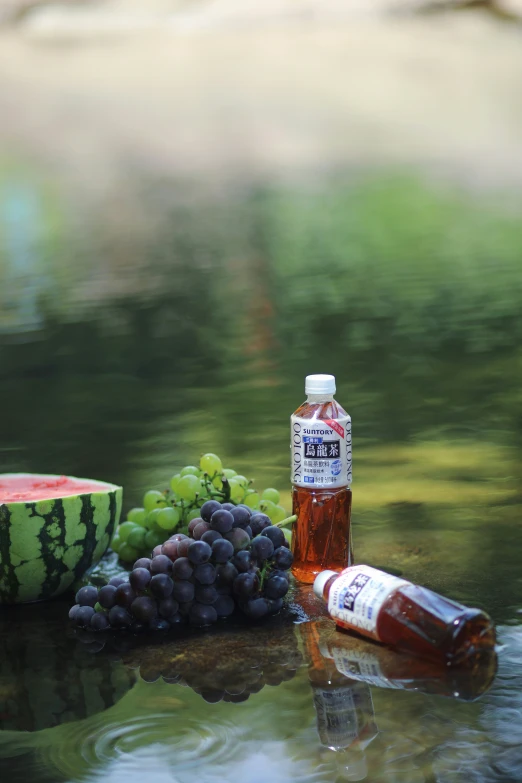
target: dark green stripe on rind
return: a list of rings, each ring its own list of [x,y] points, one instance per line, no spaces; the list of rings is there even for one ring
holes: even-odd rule
[[[11,562],[10,553],[11,540],[10,542],[11,513],[7,504],[0,504],[0,601],[10,603],[15,601],[17,595],[19,583],[15,573],[15,569]]]
[[[62,576],[68,569],[62,560],[65,547],[65,532],[66,518],[62,499],[54,499],[52,509],[49,513],[40,515],[36,512],[36,503],[26,504],[27,508],[32,510],[31,516],[41,516],[44,524],[38,536],[41,546],[41,554],[46,570],[46,578],[39,595],[39,599],[46,599],[54,595],[59,588]]]
[[[115,530],[117,519],[116,519],[118,508],[116,493],[117,492],[113,491],[109,493],[109,507],[110,517],[109,522],[106,528],[106,532],[109,537],[109,541],[112,540],[113,535]]]
[[[83,553],[74,569],[75,579],[79,579],[88,569],[92,563],[94,550],[97,544],[97,528],[94,522],[95,507],[92,501],[91,495],[83,495],[81,498],[82,505],[80,515],[80,522],[84,524],[86,529],[85,536],[83,542]]]

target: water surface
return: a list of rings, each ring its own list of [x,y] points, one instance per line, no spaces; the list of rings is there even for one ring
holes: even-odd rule
[[[354,546],[357,560],[386,568],[489,612],[499,627],[499,666],[496,680],[477,701],[467,702],[440,687],[380,687],[345,677],[305,629],[326,633],[318,604],[299,591],[294,608],[265,626],[248,630],[227,626],[161,645],[97,645],[66,630],[67,600],[0,613],[0,770],[7,781],[67,781],[188,781],[401,781],[514,781],[522,779],[520,721],[522,694],[520,471],[522,454],[520,334],[522,281],[520,211],[503,209],[497,201],[426,183],[413,176],[355,177],[351,174],[293,189],[246,188],[233,193],[170,198],[163,182],[137,183],[141,215],[120,233],[107,216],[82,212],[37,176],[11,170],[0,187],[0,470],[69,473],[123,484],[125,509],[138,504],[146,488],[164,486],[172,474],[210,449],[261,487],[276,486],[289,506],[288,417],[302,400],[306,372],[335,372],[339,399],[354,417]]]

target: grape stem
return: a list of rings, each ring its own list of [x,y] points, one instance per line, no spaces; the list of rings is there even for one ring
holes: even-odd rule
[[[273,526],[281,528],[281,527],[285,527],[293,525],[293,524],[297,519],[297,515],[294,515],[290,516],[278,523],[273,524]]]
[[[259,587],[259,591],[262,592],[267,573],[271,566],[272,565],[268,563],[270,562],[266,560],[262,568],[259,572],[259,578],[260,582]]]

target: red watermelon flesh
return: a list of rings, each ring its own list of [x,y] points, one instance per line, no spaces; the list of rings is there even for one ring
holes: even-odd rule
[[[102,491],[107,491],[108,485],[100,481],[64,476],[52,476],[25,474],[4,474],[0,479],[0,503],[23,502],[31,502]]]

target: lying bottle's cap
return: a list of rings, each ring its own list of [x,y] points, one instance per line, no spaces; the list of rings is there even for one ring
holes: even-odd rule
[[[323,599],[323,595],[324,587],[327,581],[333,576],[338,576],[337,572],[330,570],[325,570],[317,575],[314,582],[313,586],[313,590],[316,596]]]
[[[324,374],[315,374],[306,376],[305,383],[305,393],[310,394],[327,395],[334,394],[336,390],[335,376]]]

